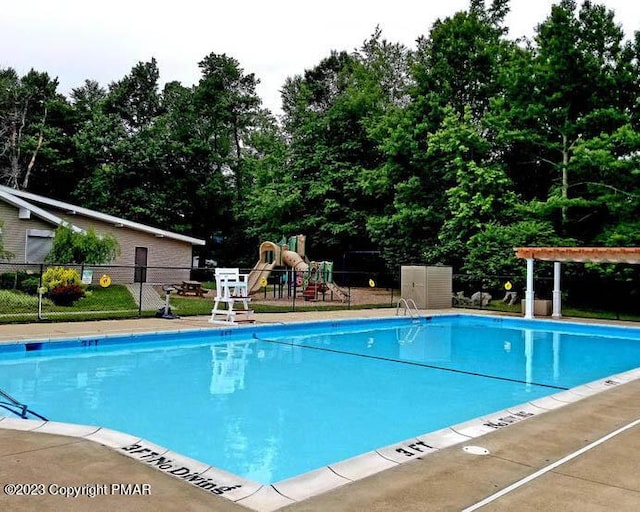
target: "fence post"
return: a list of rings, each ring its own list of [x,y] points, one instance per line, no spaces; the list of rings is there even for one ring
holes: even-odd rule
[[[42,319],[42,301],[43,293],[41,293],[42,285],[42,277],[44,270],[44,264],[41,263],[40,266],[39,280],[38,293],[38,304],[37,321],[41,321]]]
[[[142,315],[142,310],[143,290],[143,284],[142,279],[139,284],[139,302],[138,317],[140,318]],[[146,267],[145,269],[145,274],[146,272]]]
[[[295,306],[297,291],[297,276],[295,272],[292,273],[293,279],[293,292],[292,307],[292,311],[295,312]]]

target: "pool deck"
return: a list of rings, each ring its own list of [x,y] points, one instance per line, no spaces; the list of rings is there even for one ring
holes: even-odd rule
[[[280,509],[289,512],[391,511],[416,512],[466,509],[526,478],[531,480],[477,509],[484,511],[635,511],[640,509],[640,420],[640,380],[634,380],[457,445],[452,446]],[[29,488],[33,495],[16,497],[0,491],[0,510],[25,511],[63,510],[68,511],[248,511],[246,507],[209,493],[95,442],[83,438],[0,428],[0,481],[1,485],[21,483],[44,484]],[[0,342],[104,334],[214,328],[204,316],[173,320],[151,319],[0,326]],[[255,315],[259,324],[343,318],[393,316],[395,309]],[[481,446],[489,451],[489,455],[472,455],[462,450],[465,445]],[[74,498],[61,496],[59,491],[83,488],[85,494]],[[138,488],[111,487],[115,484],[140,484]],[[90,490],[96,490],[102,495],[87,497]]]

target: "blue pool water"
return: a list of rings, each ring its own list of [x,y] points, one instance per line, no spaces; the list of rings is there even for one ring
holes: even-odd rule
[[[322,322],[284,327],[255,327],[129,337],[71,340],[61,343],[37,343],[0,347],[0,387],[50,420],[101,426],[127,432],[241,476],[263,483],[272,483],[368,451],[640,366],[640,330],[456,315],[431,318],[419,324],[405,318],[366,321]]]

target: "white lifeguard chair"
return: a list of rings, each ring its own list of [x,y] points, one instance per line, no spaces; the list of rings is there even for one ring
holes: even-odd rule
[[[217,268],[215,271],[216,289],[216,295],[214,301],[214,305],[209,322],[212,323],[235,324],[242,323],[254,323],[253,310],[249,309],[249,303],[251,300],[248,295],[248,274],[240,274],[239,268]],[[234,309],[235,302],[242,302],[242,309]]]

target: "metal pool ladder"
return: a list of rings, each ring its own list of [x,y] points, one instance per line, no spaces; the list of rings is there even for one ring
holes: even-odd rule
[[[400,310],[402,307],[403,315],[406,316],[410,316],[413,318],[419,318],[419,311],[415,302],[413,299],[409,299],[401,298],[397,304],[396,312],[396,316],[400,316]]]
[[[27,405],[20,402],[1,389],[0,390],[0,407],[5,409],[19,416],[23,419],[27,419],[29,413],[30,414],[42,420],[47,421],[47,419],[40,415],[29,409]]]

